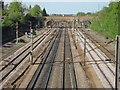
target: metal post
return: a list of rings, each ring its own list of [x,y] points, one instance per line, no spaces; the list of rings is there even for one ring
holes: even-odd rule
[[[38,29],[39,27],[39,19],[38,21]]]
[[[120,90],[120,79],[119,81],[120,75],[120,36],[117,36],[116,49],[116,70],[115,83],[115,90]]]
[[[86,33],[84,31],[84,67],[86,63]]]
[[[74,15],[73,22],[73,32],[75,28],[74,29],[75,23],[74,19],[75,21],[75,17]]]
[[[33,63],[33,34],[32,23],[30,21],[30,27],[31,39],[31,43],[30,56],[30,62],[32,66]]]
[[[16,43],[18,43],[18,22],[16,22]]]

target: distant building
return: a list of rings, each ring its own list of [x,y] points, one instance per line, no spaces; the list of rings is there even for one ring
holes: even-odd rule
[[[76,16],[73,14],[51,14],[48,16]]]
[[[3,11],[4,7],[4,2],[2,1],[0,1],[0,9],[2,9]]]
[[[23,12],[25,16],[30,12],[27,10],[26,10]]]
[[[74,14],[63,14],[63,16],[74,16]]]

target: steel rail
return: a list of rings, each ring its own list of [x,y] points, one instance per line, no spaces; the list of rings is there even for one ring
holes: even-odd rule
[[[89,38],[92,42],[94,42],[95,45],[99,44],[101,47],[114,57],[116,56],[112,53],[100,43],[91,36],[90,35],[86,33]],[[100,48],[100,50],[101,50],[101,49]]]
[[[0,84],[29,55],[30,52],[29,51],[27,51],[30,47],[29,45],[28,48],[26,49],[22,53],[20,53],[18,57],[24,53],[27,52],[26,55],[24,57],[22,57],[22,59],[12,69],[10,69],[10,71],[7,72],[5,75],[2,76],[2,79],[0,80]],[[44,34],[44,35],[41,36],[42,37],[41,40],[40,39],[40,38],[34,42],[34,44],[37,43],[37,41],[39,41],[38,44],[34,46],[34,48],[33,49],[35,49],[38,46],[38,44],[40,44],[42,40],[43,41],[47,35]],[[3,72],[4,69],[6,69],[10,65],[10,63],[13,63],[13,59],[12,62],[9,63],[9,64],[7,64],[5,67],[2,68],[0,71],[0,72]],[[14,59],[15,60],[16,58]],[[49,32],[48,32],[49,33]],[[43,37],[42,36],[43,36]],[[40,41],[39,40],[40,40]]]
[[[89,54],[91,57],[95,62],[98,68],[105,78],[110,86],[111,86],[112,89],[114,89],[114,88],[109,80],[105,74],[100,67],[97,62],[92,55],[86,47],[87,52],[89,52]],[[82,41],[83,40],[81,40],[83,44],[85,42]],[[80,37],[78,38],[81,39]]]
[[[104,61],[103,62],[109,69],[112,73],[114,75],[116,74],[112,71],[114,70],[111,70],[111,68],[107,65],[109,64],[105,64],[107,63],[102,59],[98,53],[99,52],[95,52],[97,51],[89,44],[90,43],[86,41],[86,42],[89,46],[97,55],[100,59],[100,60]],[[80,33],[78,30],[79,35],[81,35],[83,37]],[[87,38],[87,35],[86,36]],[[106,58],[106,57],[105,56],[105,58]]]
[[[8,64],[1,68],[3,69],[0,69],[0,72],[4,70],[6,67],[12,63],[13,63],[14,59],[15,60],[23,54],[25,53],[23,52],[26,52],[30,47],[30,45],[28,46],[19,54],[15,56],[16,57],[12,59]],[[43,34],[40,38],[33,42],[33,44],[34,44],[40,40],[41,38],[45,36],[45,34]],[[37,46],[36,44],[35,48]],[[47,33],[48,33],[48,32],[47,31]],[[41,39],[41,41],[42,41],[42,40]],[[4,60],[3,59],[3,61],[4,61]]]
[[[33,89],[37,81],[37,79],[38,79],[41,72],[43,68],[48,57],[52,48],[54,48],[51,46],[53,46],[57,37],[59,33],[58,32],[56,36],[55,37],[55,39],[54,37],[52,41],[51,41],[49,46],[46,51],[47,51],[42,58],[42,65],[40,64],[37,69],[35,73],[28,86],[27,85],[27,89]]]

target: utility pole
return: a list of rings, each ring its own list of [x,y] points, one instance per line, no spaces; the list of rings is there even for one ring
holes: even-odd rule
[[[84,31],[84,67],[86,64],[86,33]]]
[[[18,43],[18,22],[16,22],[16,43]]]
[[[32,66],[33,63],[33,31],[32,26],[32,22],[30,20],[30,34],[31,42],[30,55],[30,62]]]

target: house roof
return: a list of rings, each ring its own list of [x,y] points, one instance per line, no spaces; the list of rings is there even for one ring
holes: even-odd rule
[[[4,18],[4,16],[0,16],[0,18]]]

